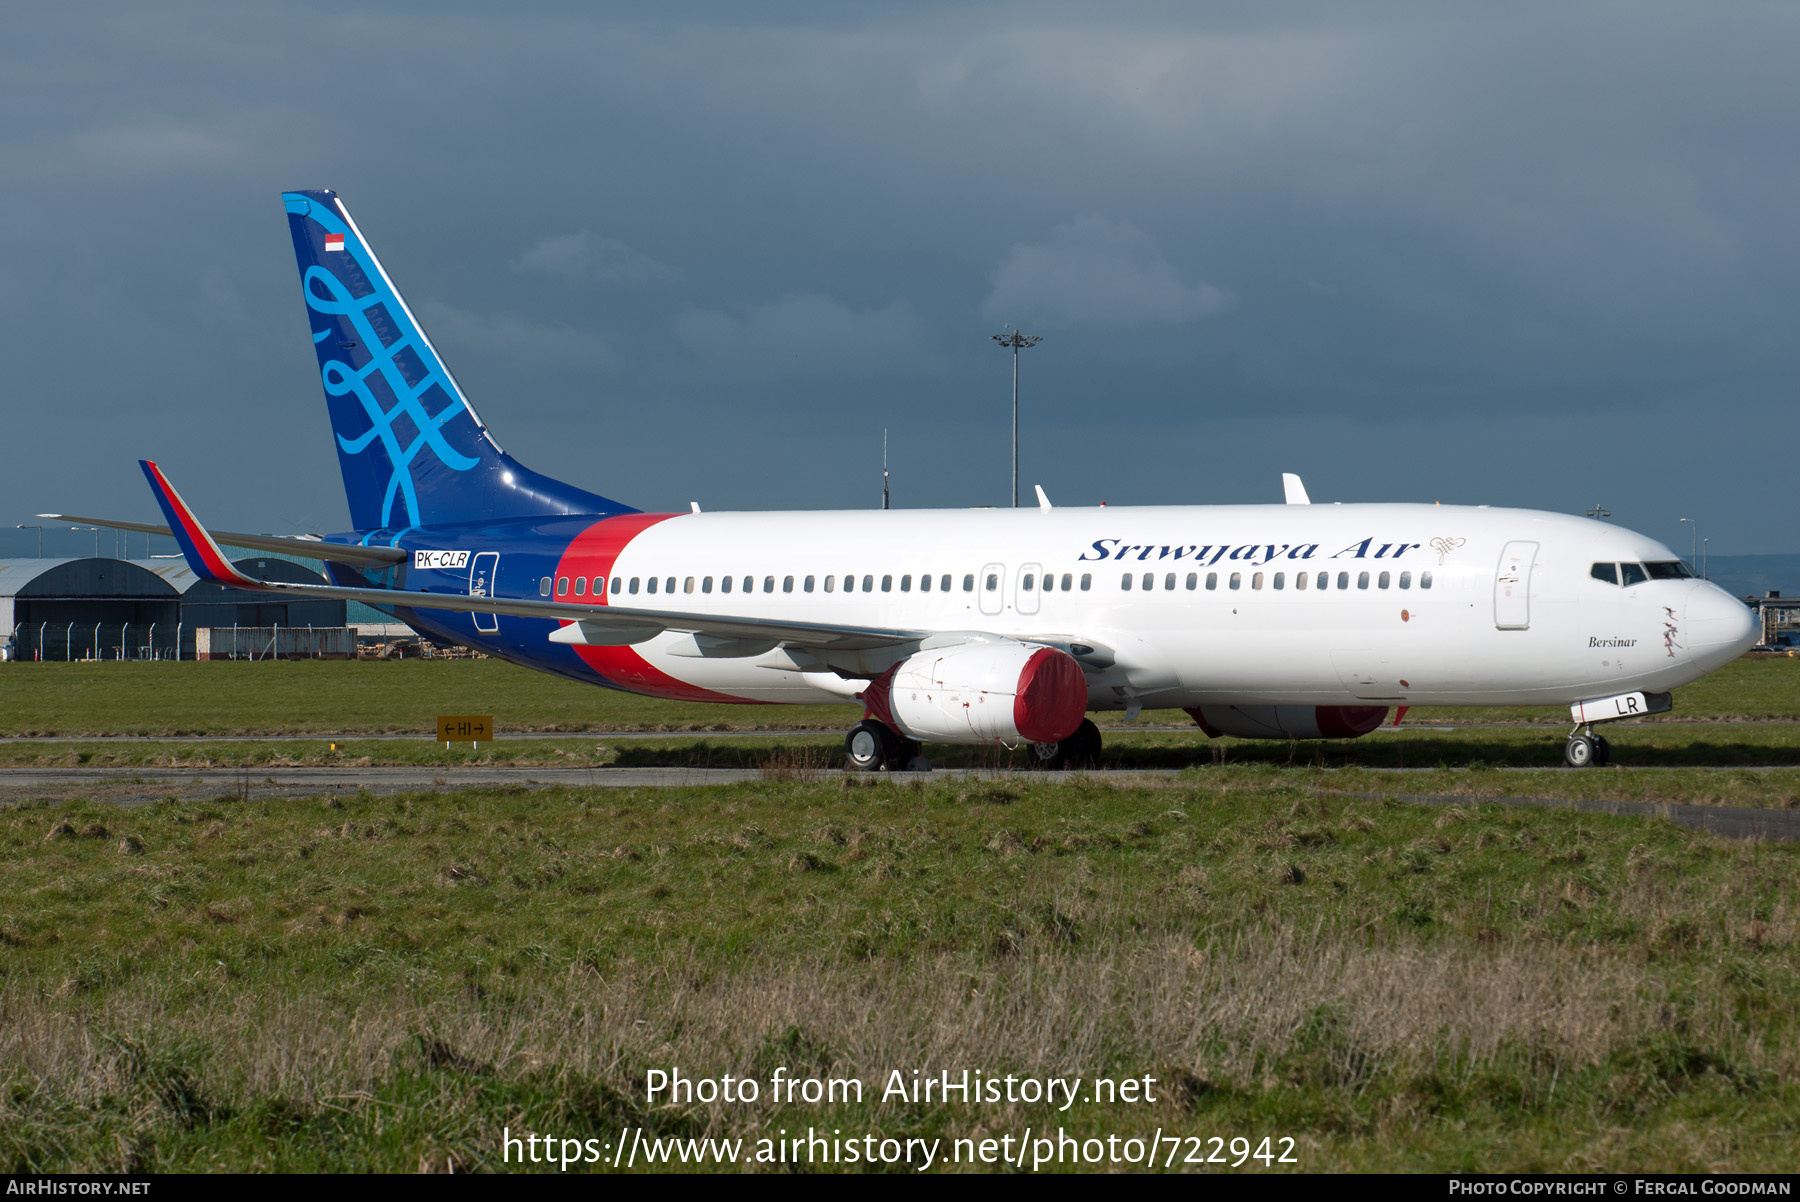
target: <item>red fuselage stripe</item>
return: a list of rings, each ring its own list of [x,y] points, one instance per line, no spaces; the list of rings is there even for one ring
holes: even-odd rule
[[[688,701],[757,704],[761,702],[719,693],[678,680],[652,666],[630,646],[574,646],[580,659],[615,685],[636,693]],[[556,580],[579,577],[611,579],[617,558],[632,539],[650,526],[683,515],[661,514],[631,514],[604,519],[587,528],[571,542],[556,567]],[[591,599],[609,605],[611,594]],[[558,596],[557,600],[571,600],[575,598]]]

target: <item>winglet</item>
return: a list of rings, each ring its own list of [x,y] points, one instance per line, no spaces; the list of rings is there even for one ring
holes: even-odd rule
[[[180,546],[191,570],[204,580],[238,587],[257,588],[262,584],[233,567],[211,535],[203,527],[155,463],[148,461],[138,461],[168,521],[170,530]]]
[[[1041,485],[1034,485],[1041,512],[1049,512],[1052,507],[1051,503]]]
[[[1306,505],[1310,504],[1309,496],[1299,475],[1292,473],[1282,473],[1285,502],[1290,505]]]

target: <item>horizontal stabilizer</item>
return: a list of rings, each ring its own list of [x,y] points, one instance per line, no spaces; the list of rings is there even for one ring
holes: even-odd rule
[[[291,555],[299,558],[342,563],[386,566],[405,561],[409,557],[405,551],[387,547],[367,547],[329,543],[314,539],[245,534],[236,532],[214,531],[213,535],[221,545]],[[37,514],[41,518],[153,535],[173,536],[173,530],[168,526],[62,514]]]

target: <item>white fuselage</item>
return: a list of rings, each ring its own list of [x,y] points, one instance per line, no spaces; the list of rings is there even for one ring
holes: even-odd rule
[[[1656,541],[1602,522],[1537,511],[1414,504],[1345,504],[691,514],[660,521],[630,539],[612,567],[611,605],[937,632],[970,632],[1096,648],[1087,658],[1090,709],[1212,705],[1421,705],[1562,704],[1632,691],[1662,692],[1690,682],[1746,650],[1755,641],[1756,623],[1747,607],[1711,583],[1685,577],[1613,585],[1592,576],[1594,564],[1672,563],[1678,557]],[[787,703],[848,701],[862,685],[838,672],[811,670],[782,650],[741,658],[700,658],[676,653],[691,637],[667,633],[633,648],[656,669],[686,683],[735,698]]]

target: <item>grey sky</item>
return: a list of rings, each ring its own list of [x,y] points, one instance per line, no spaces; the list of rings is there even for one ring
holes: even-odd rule
[[[229,528],[336,529],[347,522],[278,192],[291,186],[337,188],[504,446],[533,467],[648,509],[874,505],[885,425],[899,505],[1000,504],[1006,497],[1009,359],[986,337],[1013,322],[1046,340],[1024,356],[1024,476],[1062,504],[1279,500],[1279,472],[1300,471],[1316,500],[1445,500],[1576,510],[1604,502],[1622,522],[1686,549],[1678,517],[1698,515],[1716,553],[1800,551],[1787,511],[1797,359],[1800,8],[1632,4],[1580,5],[1103,5],[745,6],[419,6],[68,5],[12,14],[0,52],[0,166],[10,218],[0,225],[0,344],[9,373],[1,522],[53,507],[147,518],[153,506],[132,460],[157,457],[207,518]]]

